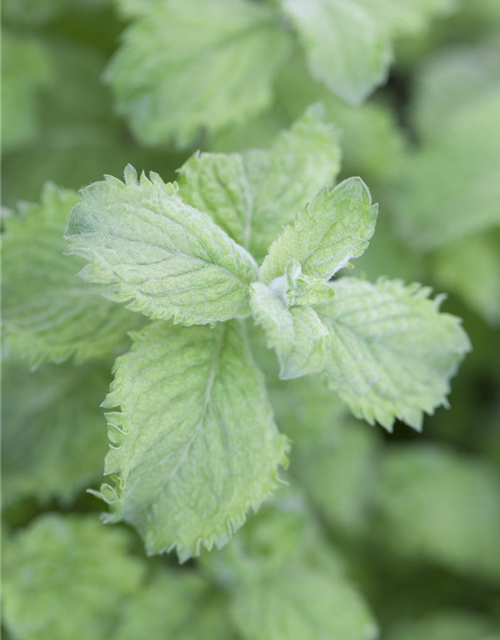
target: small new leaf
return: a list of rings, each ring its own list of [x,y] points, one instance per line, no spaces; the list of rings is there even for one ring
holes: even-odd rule
[[[164,183],[157,174],[151,174],[149,180],[143,173],[139,180],[134,169],[128,166],[125,172],[125,182],[109,177],[82,190],[80,203],[73,210],[67,231],[70,252],[85,257],[90,262],[81,275],[88,281],[108,285],[107,294],[114,301],[129,302],[128,307],[152,318],[172,319],[185,325],[204,324],[249,316],[249,290],[250,283],[256,279],[257,267],[249,253],[226,235],[206,213],[200,212],[186,204],[178,197],[176,184]]]
[[[283,299],[262,283],[253,283],[251,290],[251,303],[253,315],[256,323],[263,327],[266,334],[268,346],[275,349],[281,366],[280,378],[289,379],[320,372],[324,368],[329,345],[329,333],[314,310],[307,306],[296,306],[288,308]]]
[[[376,421],[390,431],[396,417],[419,431],[422,425],[423,413],[433,413],[436,407],[446,403],[450,379],[455,373],[461,359],[470,348],[469,340],[456,317],[439,312],[440,299],[429,300],[431,290],[417,285],[405,285],[399,281],[379,281],[373,284],[352,278],[343,278],[333,284],[335,296],[331,303],[318,307],[318,315],[330,331],[331,345],[324,373],[329,385],[349,406],[354,415],[372,424]]]
[[[243,523],[249,508],[257,509],[274,488],[279,465],[286,464],[287,440],[277,432],[265,390],[263,376],[252,360],[240,323],[232,322],[209,327],[180,327],[165,323],[153,323],[136,336],[132,351],[117,360],[114,383],[104,406],[109,408],[120,406],[120,413],[108,413],[111,446],[105,465],[105,472],[116,476],[115,488],[105,485],[101,490],[112,509],[111,521],[123,520],[133,525],[142,536],[149,554],[176,549],[181,560],[199,554],[202,545],[221,547]]]
[[[260,271],[260,279],[267,284],[284,274],[289,261],[295,261],[299,264],[304,275],[323,280],[327,280],[340,269],[348,265],[350,259],[358,257],[364,252],[374,232],[378,209],[376,205],[372,205],[370,194],[366,186],[360,178],[349,178],[330,191],[326,187],[305,207],[283,231],[279,237],[271,246]]]

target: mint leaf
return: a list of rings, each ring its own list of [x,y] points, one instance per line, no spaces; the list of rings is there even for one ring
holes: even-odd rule
[[[227,613],[222,598],[218,598],[210,584],[193,572],[165,570],[156,572],[146,587],[141,590],[124,609],[122,618],[112,640],[136,640],[141,637],[158,638],[171,638],[177,640],[198,640],[202,639],[227,640],[234,640],[234,636],[227,621]]]
[[[37,105],[37,95],[40,89],[50,81],[50,64],[45,50],[37,40],[11,33],[6,28],[3,33],[2,48],[2,90],[3,95],[1,132],[2,136],[2,152],[9,151],[27,144],[37,137],[39,127],[39,115]]]
[[[340,151],[337,132],[325,122],[320,107],[313,107],[294,123],[290,130],[280,134],[269,150],[252,150],[242,154],[203,154],[194,156],[181,168],[180,185],[180,195],[184,201],[207,213],[238,242],[249,249],[259,259],[263,258],[269,245],[278,235],[285,224],[324,186],[332,183],[340,169]]]
[[[149,553],[159,553],[176,548],[181,560],[199,554],[201,547],[222,546],[243,523],[249,508],[257,509],[274,488],[279,465],[286,464],[287,441],[276,430],[261,373],[252,360],[243,330],[238,322],[215,326],[185,328],[156,322],[134,336],[135,342],[131,352],[117,360],[114,383],[105,405],[108,409],[119,405],[120,413],[109,413],[111,448],[106,460],[105,472],[119,476],[114,488],[105,485],[101,491],[113,509],[109,521],[123,520],[133,525],[143,537]]]
[[[292,563],[272,579],[254,583],[250,583],[234,591],[232,607],[232,618],[237,629],[243,640],[328,640],[332,638],[375,640],[378,636],[378,630],[365,604],[356,591],[342,578],[325,570],[312,569],[300,563]]]
[[[377,206],[372,206],[370,194],[365,184],[358,178],[352,178],[343,182],[332,190],[324,189],[299,213],[271,246],[260,271],[261,280],[265,283],[269,283],[283,274],[291,260],[299,263],[304,274],[323,280],[327,280],[343,267],[347,266],[350,259],[360,256],[366,248],[369,240],[373,236],[378,210]]]
[[[333,93],[352,104],[361,104],[375,88],[385,80],[391,56],[390,45],[385,33],[361,2],[347,2],[343,0],[283,0],[283,8],[293,21],[305,50],[310,71],[314,78],[323,82]]]
[[[289,35],[279,24],[271,8],[242,0],[206,0],[200,4],[197,0],[172,0],[155,4],[154,10],[147,12],[128,28],[123,44],[108,67],[107,78],[115,91],[119,112],[128,117],[135,136],[146,144],[158,144],[173,138],[180,147],[188,146],[202,129],[211,132],[244,120],[268,107],[272,100],[272,84],[275,75],[287,56],[290,45]]]
[[[397,626],[396,630],[389,635],[389,640],[447,640],[453,638],[453,640],[498,640],[498,633],[494,621],[475,613],[468,612],[463,610],[451,610],[427,615],[421,619],[405,622]]]
[[[372,424],[376,421],[391,431],[395,418],[400,419],[419,431],[422,426],[423,412],[430,413],[446,402],[450,379],[454,374],[461,359],[470,348],[468,337],[461,327],[459,318],[439,312],[440,297],[434,300],[429,299],[431,291],[418,285],[405,285],[401,282],[380,280],[374,284],[351,278],[342,278],[333,284],[335,296],[331,303],[318,307],[318,315],[330,331],[331,347],[324,374],[331,389],[348,404],[354,415]]]
[[[275,349],[281,366],[280,378],[289,379],[321,371],[325,365],[329,341],[329,335],[328,331],[312,308],[305,306],[298,306],[287,308],[285,302],[270,289],[262,283],[254,283],[251,288],[251,301],[252,311],[255,321],[262,326],[266,333],[268,346]]]
[[[129,555],[131,540],[124,530],[106,528],[93,516],[48,514],[38,518],[9,543],[9,555],[4,559],[3,590],[4,624],[13,637],[31,640],[76,638],[80,640],[108,640],[125,599],[134,593],[141,581],[144,568],[140,560]]]
[[[434,253],[435,277],[444,288],[457,294],[489,323],[494,326],[500,325],[500,280],[498,276],[500,272],[500,230],[472,235],[440,248]]]
[[[500,91],[497,87],[455,112],[448,114],[445,125],[405,164],[397,199],[400,213],[397,220],[401,232],[413,246],[421,250],[430,250],[473,233],[500,226],[500,217],[498,203],[500,199],[500,183],[498,179],[498,168],[500,164],[500,147],[496,136],[491,134],[496,130],[500,108]]]
[[[102,463],[106,450],[106,426],[100,405],[109,385],[109,371],[107,366],[94,364],[80,367],[47,365],[32,373],[20,364],[7,362],[3,364],[2,445],[2,495],[4,505],[9,505],[25,497],[36,497],[41,504],[55,497],[65,503],[70,502],[77,494],[102,475]]]
[[[185,325],[210,323],[249,315],[248,287],[256,277],[257,268],[251,255],[227,236],[208,216],[183,203],[177,193],[176,185],[164,183],[157,174],[152,173],[149,180],[143,173],[139,180],[134,169],[128,166],[125,172],[125,182],[109,177],[82,190],[81,194],[82,202],[73,209],[67,232],[70,251],[89,259],[89,264],[81,275],[88,281],[107,285],[108,296],[116,301],[129,303],[127,307],[153,318],[170,318]]]
[[[63,235],[72,207],[79,199],[73,191],[60,189],[52,185],[45,185],[40,204],[25,204],[20,207],[20,213],[5,220],[5,232],[3,236],[3,315],[5,335],[5,349],[8,355],[21,356],[36,366],[45,359],[60,362],[74,355],[77,360],[110,357],[119,345],[128,344],[127,331],[140,326],[137,317],[102,297],[103,287],[85,283],[76,278],[84,263],[77,256],[67,257],[63,256],[66,246]],[[29,256],[25,253],[29,246]]]
[[[497,551],[500,534],[500,481],[496,471],[483,461],[461,455],[445,448],[430,445],[407,448],[393,448],[384,455],[377,484],[377,516],[384,546],[388,544],[400,555],[420,562],[427,560],[457,572],[497,582],[500,575],[500,558]]]

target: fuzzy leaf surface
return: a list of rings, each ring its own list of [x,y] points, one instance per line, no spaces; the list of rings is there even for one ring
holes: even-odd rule
[[[470,348],[468,337],[461,327],[459,318],[439,312],[440,299],[433,300],[429,298],[431,291],[418,285],[405,285],[399,281],[379,281],[373,284],[353,278],[342,278],[333,284],[335,296],[332,302],[317,308],[320,318],[330,331],[331,346],[324,374],[330,387],[347,403],[354,415],[373,424],[377,422],[390,431],[396,418],[418,430],[422,428],[423,413],[433,413],[438,406],[446,403],[446,396],[449,392],[449,382],[464,355]]]
[[[134,169],[128,166],[125,172],[125,182],[109,177],[82,190],[81,195],[82,201],[73,210],[67,232],[71,252],[86,257],[89,263],[82,275],[87,281],[107,285],[108,296],[117,301],[129,303],[127,307],[153,318],[170,319],[186,325],[211,323],[249,315],[248,287],[256,277],[257,266],[249,253],[226,235],[206,213],[200,212],[181,201],[174,184],[164,183],[157,174],[151,174],[150,180],[143,174],[139,179]]]
[[[341,183],[332,190],[324,189],[305,207],[283,231],[279,237],[271,246],[260,271],[261,280],[267,284],[284,274],[291,261],[299,263],[303,274],[322,280],[328,280],[340,269],[348,265],[351,258],[359,257],[365,250],[374,232],[378,208],[372,205],[370,193],[361,179],[351,178]]]
[[[282,227],[290,221],[323,186],[332,184],[340,168],[340,150],[337,133],[333,127],[325,122],[320,108],[312,107],[294,123],[290,129],[279,134],[272,146],[267,150],[252,150],[239,154],[220,154],[206,153],[195,155],[181,168],[180,185],[180,194],[183,200],[202,211],[206,212],[239,243],[248,248],[257,259],[263,258],[268,247],[281,231]]]
[[[109,408],[120,406],[121,412],[108,413],[111,447],[105,463],[106,474],[118,475],[114,490],[104,485],[101,492],[111,505],[113,521],[123,520],[133,525],[143,537],[148,553],[159,553],[176,548],[181,559],[197,555],[202,547],[223,546],[232,534],[244,521],[248,509],[258,508],[274,488],[279,465],[286,464],[287,440],[277,432],[265,390],[263,376],[252,360],[240,323],[232,322],[209,327],[181,327],[163,323],[154,323],[135,336],[135,342],[131,351],[117,360],[114,383],[105,405]]]

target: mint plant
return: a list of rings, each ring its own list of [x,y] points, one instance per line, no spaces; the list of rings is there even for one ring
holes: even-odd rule
[[[430,290],[387,280],[372,284],[352,277],[330,282],[335,273],[364,251],[374,231],[377,212],[366,186],[358,177],[330,187],[338,168],[339,153],[334,132],[313,109],[269,150],[230,155],[196,154],[180,171],[179,184],[166,183],[156,174],[138,176],[132,167],[126,168],[124,181],[109,177],[82,190],[81,201],[73,209],[66,233],[70,254],[84,257],[88,263],[81,273],[84,281],[104,288],[106,297],[156,321],[133,335],[131,352],[117,358],[111,390],[104,405],[108,410],[110,448],[104,470],[113,480],[103,485],[99,494],[110,506],[108,521],[126,520],[140,532],[150,554],[176,549],[181,560],[199,553],[201,547],[223,546],[244,521],[249,508],[256,510],[275,488],[280,466],[286,466],[289,443],[275,428],[262,374],[254,362],[243,320],[252,317],[264,328],[269,347],[275,349],[284,379],[319,373],[356,416],[391,429],[396,418],[419,430],[423,415],[445,402],[450,377],[470,345],[457,318],[438,312],[439,301],[429,300]],[[216,223],[223,211],[230,235]]]

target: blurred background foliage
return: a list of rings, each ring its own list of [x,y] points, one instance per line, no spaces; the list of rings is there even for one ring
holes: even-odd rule
[[[28,363],[11,358],[3,366],[3,446],[4,620],[6,637],[17,639],[231,639],[266,640],[328,638],[351,640],[380,637],[389,640],[494,640],[500,638],[500,7],[498,0],[415,2],[417,18],[399,15],[394,3],[381,3],[393,20],[390,36],[393,60],[389,75],[361,106],[347,103],[308,67],[308,52],[288,35],[263,38],[259,60],[249,60],[243,36],[226,55],[243,60],[234,77],[219,59],[221,77],[206,77],[203,66],[193,71],[188,84],[177,74],[186,35],[161,12],[170,3],[189,25],[189,37],[201,46],[214,27],[201,3],[161,0],[4,0],[2,51],[2,183],[4,216],[22,216],[28,202],[40,202],[46,181],[75,190],[107,174],[120,175],[127,163],[175,180],[175,171],[194,150],[235,151],[268,144],[312,103],[322,102],[327,118],[340,130],[343,150],[342,177],[361,175],[381,207],[376,234],[366,254],[356,263],[356,273],[373,280],[381,275],[424,283],[449,294],[443,309],[462,317],[474,347],[453,382],[449,409],[426,418],[422,435],[400,424],[390,436],[357,421],[314,378],[278,383],[274,357],[254,338],[280,428],[294,442],[287,486],[223,549],[180,568],[172,557],[147,559],[135,534],[123,527],[104,528],[98,523],[99,502],[84,492],[87,486],[97,486],[106,449],[105,420],[99,406],[108,388],[112,360],[90,360],[83,365],[43,363],[31,374]],[[241,0],[227,10],[227,24],[237,30],[244,11],[270,11],[276,3]],[[27,266],[39,234],[25,236],[23,250],[4,259]],[[312,619],[318,630],[312,634],[303,619]],[[178,86],[177,101],[162,102]],[[195,96],[186,108],[182,95]]]

